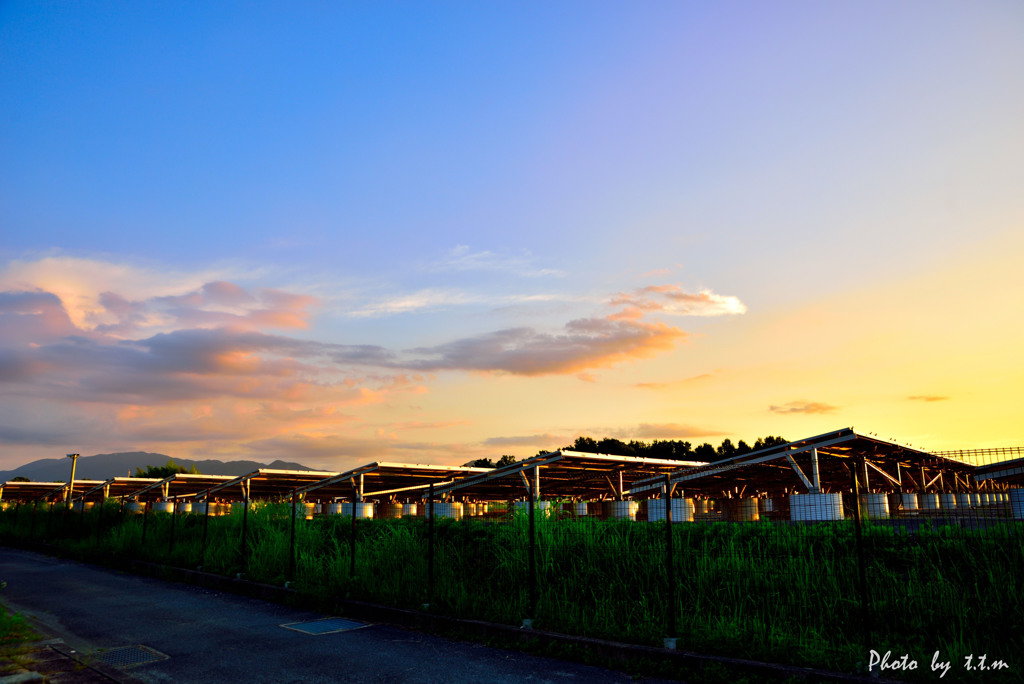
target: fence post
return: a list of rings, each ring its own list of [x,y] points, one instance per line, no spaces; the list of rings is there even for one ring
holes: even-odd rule
[[[528,551],[529,602],[529,618],[525,620],[523,626],[528,628],[532,627],[532,621],[536,616],[537,595],[536,558],[535,519],[535,503],[533,487],[527,487],[528,491],[528,532],[529,536]]]
[[[35,500],[33,503],[32,515],[30,527],[30,538],[34,536],[34,530],[36,519],[38,500]]]
[[[49,537],[51,533],[52,527],[52,522],[54,507],[54,502],[51,501],[48,513],[48,516],[46,532],[46,536]]]
[[[207,541],[208,529],[208,524],[210,509],[210,502],[208,494],[204,500],[204,513],[203,530],[201,542],[200,559],[200,570],[205,564],[205,553]]]
[[[432,605],[433,601],[434,577],[434,485],[430,484],[428,490],[428,571],[427,604],[428,609]]]
[[[177,516],[178,504],[177,499],[172,499],[171,503],[172,507],[172,517],[170,533],[170,537],[168,555],[168,561],[173,553],[175,542],[175,525]]]
[[[674,649],[676,645],[676,592],[674,572],[674,555],[672,525],[671,488],[671,478],[670,474],[665,474],[665,509],[666,531],[666,565],[668,585],[668,635],[664,641],[665,648]]]
[[[293,488],[292,501],[292,510],[290,532],[290,542],[288,580],[289,582],[294,579],[295,561],[295,537],[297,493]]]
[[[354,579],[356,572],[356,530],[357,532],[356,521],[357,507],[359,496],[353,496],[352,511],[351,533],[350,544],[350,579]]]
[[[144,502],[144,512],[142,534],[141,543],[143,547],[146,541],[148,522],[150,506],[150,502],[148,500]]]
[[[104,503],[105,499],[101,499],[99,503],[98,519],[96,528],[95,543],[97,547],[99,544],[102,524],[103,518],[103,513]]]
[[[863,466],[863,458],[860,462],[851,466],[854,503],[853,509],[854,513],[856,543],[859,580],[859,589],[865,654],[871,650],[869,612],[865,562],[865,555],[862,534],[862,520],[860,504],[860,488],[858,474],[859,469]]]
[[[12,537],[17,538],[18,525],[21,505],[20,499],[16,504],[15,510],[14,523],[12,530]]]
[[[243,515],[241,537],[240,546],[241,562],[243,573],[247,568],[247,522],[249,507],[249,494],[248,487],[244,493],[243,502]]]

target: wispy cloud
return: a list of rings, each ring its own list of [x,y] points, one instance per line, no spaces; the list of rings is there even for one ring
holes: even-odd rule
[[[574,437],[567,434],[559,435],[548,433],[540,433],[531,435],[506,436],[489,438],[483,441],[484,446],[503,448],[524,446],[546,448],[558,448],[573,441]]]
[[[651,357],[657,353],[672,349],[687,334],[677,328],[660,323],[648,323],[631,320],[617,320],[607,317],[574,320],[567,323],[562,333],[548,333],[525,327],[508,329],[461,339],[438,346],[411,349],[408,353],[420,357],[408,363],[410,367],[422,370],[449,370],[496,371],[529,376],[552,374],[580,373],[589,369],[606,367],[625,361]]]
[[[947,396],[927,395],[916,395],[914,396],[908,396],[907,399],[912,401],[935,402],[941,401],[945,401],[951,398]]]
[[[651,285],[630,293],[621,293],[612,298],[611,305],[622,308],[621,317],[638,317],[641,313],[656,312],[669,315],[692,316],[714,316],[746,313],[746,307],[736,296],[720,295],[706,289],[695,293],[686,292],[679,285]]]
[[[721,369],[715,369],[714,371],[693,376],[678,380],[662,382],[641,382],[634,385],[636,388],[659,390],[666,390],[702,382],[709,380],[717,376],[721,373]]]
[[[534,260],[530,254],[513,255],[501,254],[487,250],[473,251],[468,245],[458,245],[447,253],[443,259],[431,265],[430,270],[439,271],[486,271],[506,273],[528,278],[549,277],[560,277],[566,275],[561,269],[539,268],[534,265]]]
[[[817,402],[795,401],[782,405],[773,405],[769,407],[769,411],[782,414],[797,414],[801,413],[808,414],[826,414],[835,412],[840,408],[826,403]]]

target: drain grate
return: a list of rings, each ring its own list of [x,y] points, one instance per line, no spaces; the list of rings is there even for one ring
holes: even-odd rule
[[[95,654],[96,660],[114,668],[123,669],[169,659],[169,656],[149,647],[141,645],[133,645],[106,650]]]
[[[313,635],[320,635],[352,630],[364,627],[370,626],[369,623],[360,622],[337,617],[330,617],[312,621],[284,624],[279,626],[289,629]]]

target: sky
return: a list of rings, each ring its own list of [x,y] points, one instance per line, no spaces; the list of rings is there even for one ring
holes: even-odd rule
[[[146,450],[183,458],[287,460],[336,471],[372,461],[452,464],[507,454],[522,458],[570,444],[577,436],[721,443],[775,434],[796,440],[848,426],[930,451],[1024,445],[1024,5],[1018,2],[672,2],[0,3],[0,469],[62,454]]]

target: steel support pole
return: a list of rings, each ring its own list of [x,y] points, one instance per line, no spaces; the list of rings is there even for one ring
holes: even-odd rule
[[[143,546],[145,545],[149,514],[150,504],[149,500],[144,503],[144,512],[142,533],[142,537],[141,542]]]
[[[665,474],[665,508],[666,530],[666,565],[668,584],[668,637],[673,640],[676,635],[676,593],[674,569],[674,555],[672,525],[671,486],[671,475]]]
[[[429,606],[433,604],[434,575],[434,485],[430,484],[428,490],[428,572],[427,605]]]
[[[30,527],[30,537],[34,537],[34,530],[36,519],[38,500],[33,502],[32,517]]]
[[[21,502],[20,500],[16,503],[15,512],[13,530],[14,536],[17,537],[17,531],[20,512]]]
[[[54,502],[50,501],[49,504],[50,504],[48,514],[46,533],[47,537],[49,537],[51,533],[52,529],[52,522],[54,507]]]
[[[297,509],[296,511],[297,495],[296,490],[293,489],[292,500],[292,510],[290,532],[289,562],[288,579],[290,581],[294,580],[295,558],[295,532]]]
[[[863,630],[865,653],[871,648],[868,596],[866,577],[865,556],[862,533],[862,520],[860,504],[860,489],[857,468],[854,466],[852,474],[852,483],[854,499],[854,514],[857,555],[861,609],[861,615]]]

